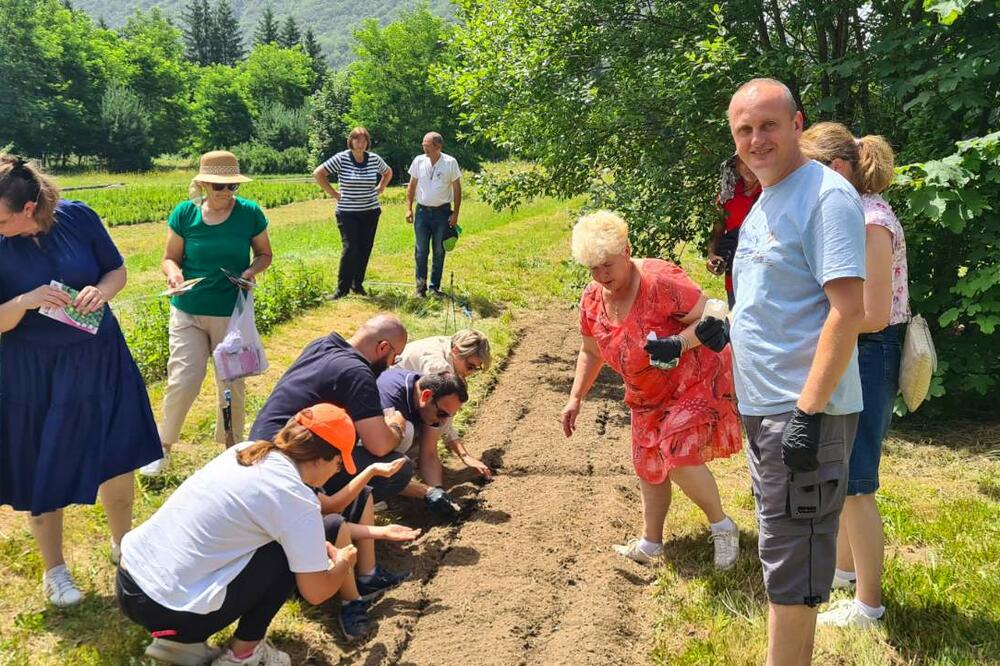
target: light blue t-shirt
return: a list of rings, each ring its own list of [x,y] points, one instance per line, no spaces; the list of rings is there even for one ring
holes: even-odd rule
[[[837,278],[865,277],[865,227],[862,203],[854,187],[836,172],[812,160],[775,185],[765,188],[742,225],[733,268],[735,295],[731,333],[739,411],[748,416],[767,416],[793,411],[813,361],[820,333],[829,312],[829,303],[822,285]],[[862,411],[863,404],[856,348],[849,365],[824,411],[829,414],[848,414]]]

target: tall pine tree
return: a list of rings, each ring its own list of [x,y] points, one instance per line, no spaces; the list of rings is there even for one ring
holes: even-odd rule
[[[213,63],[233,66],[243,58],[245,54],[241,33],[229,0],[219,0],[215,8],[212,19],[213,35],[212,44],[214,52]]]
[[[323,56],[322,49],[316,39],[312,28],[307,28],[301,42],[302,48],[312,61],[312,68],[317,74],[315,90],[319,90],[322,86],[326,78],[327,74],[328,66]]]
[[[211,64],[212,60],[212,54],[209,42],[209,34],[212,28],[213,18],[209,7],[208,0],[192,0],[189,4],[185,6],[181,15],[182,29],[185,46],[185,57],[189,60],[203,66]]]
[[[301,33],[293,16],[288,15],[283,24],[278,39],[279,45],[285,48],[292,48],[300,43]]]
[[[257,24],[253,38],[253,42],[254,46],[272,43],[277,43],[279,38],[279,28],[273,12],[270,6],[267,6]]]

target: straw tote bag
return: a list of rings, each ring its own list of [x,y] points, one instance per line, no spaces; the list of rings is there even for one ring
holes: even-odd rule
[[[906,405],[911,412],[919,407],[928,395],[932,376],[937,367],[937,356],[926,319],[919,315],[914,315],[908,324],[901,353],[899,387]]]

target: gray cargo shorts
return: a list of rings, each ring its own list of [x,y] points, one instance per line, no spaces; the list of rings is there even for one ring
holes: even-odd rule
[[[792,412],[768,416],[742,416],[749,443],[747,451],[759,526],[759,556],[762,564],[765,587],[769,600],[774,604],[815,606],[828,601],[836,563],[836,542],[839,519],[846,495],[849,462],[858,422],[858,414],[840,415],[824,415],[821,421],[819,456],[820,466],[815,472],[795,473],[785,466],[781,457],[781,435]]]

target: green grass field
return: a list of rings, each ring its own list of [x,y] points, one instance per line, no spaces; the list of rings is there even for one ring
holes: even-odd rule
[[[816,664],[1000,664],[1000,440],[996,428],[959,424],[909,426],[904,423],[886,444],[880,502],[886,521],[887,549],[885,588],[887,619],[880,629],[858,636],[823,630],[817,640]],[[372,296],[322,304],[277,327],[264,340],[272,369],[248,382],[248,423],[281,373],[309,341],[333,329],[347,333],[368,316],[384,308],[401,314],[413,339],[472,324],[487,331],[500,358],[513,343],[515,313],[576,300],[586,274],[569,263],[568,239],[575,203],[538,200],[512,213],[496,213],[470,196],[463,210],[464,235],[445,268],[466,311],[439,300],[412,299],[412,229],[404,222],[400,191],[395,189],[384,210],[369,272]],[[104,513],[100,506],[70,508],[66,516],[66,559],[88,597],[80,607],[62,611],[46,606],[39,588],[43,565],[23,517],[0,508],[0,666],[55,664],[139,664],[147,635],[120,615],[115,604]],[[666,664],[754,664],[763,661],[765,608],[759,565],[753,556],[742,556],[735,571],[718,573],[685,546],[704,532],[701,517],[691,503],[678,494],[668,521],[670,561],[660,570],[653,592],[658,618],[649,661]],[[298,261],[332,282],[340,249],[330,201],[312,199],[268,211],[276,263]],[[169,474],[158,480],[138,484],[135,513],[137,523],[148,517],[189,474],[220,451],[210,439],[214,420],[214,387],[209,379],[191,413]],[[115,305],[128,329],[137,306],[164,288],[158,266],[164,237],[162,223],[113,228],[112,234],[127,259],[130,283]],[[744,530],[744,547],[752,552],[756,536],[745,461],[738,455],[714,466],[725,503]],[[288,603],[273,628],[279,640],[322,641],[325,626],[296,602]],[[135,186],[176,187],[179,201],[191,172],[164,171],[153,177],[128,177]],[[694,252],[687,250],[684,264],[694,278],[717,295],[722,288],[718,279],[707,275]],[[471,414],[494,379],[489,374],[472,382]],[[148,386],[155,413],[159,413],[162,383]],[[98,183],[105,175],[69,177],[64,183]]]

